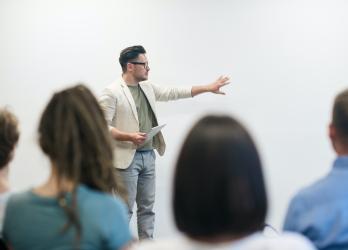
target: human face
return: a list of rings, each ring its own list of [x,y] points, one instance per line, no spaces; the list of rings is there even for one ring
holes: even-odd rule
[[[139,82],[144,81],[148,79],[148,73],[150,69],[148,65],[148,61],[145,55],[146,54],[139,54],[139,55],[136,59],[132,60],[129,62],[128,63],[132,65],[132,69],[131,73],[135,80]]]

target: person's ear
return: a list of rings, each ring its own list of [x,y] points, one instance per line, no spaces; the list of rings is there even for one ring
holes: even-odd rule
[[[335,127],[334,127],[332,123],[330,123],[328,130],[329,137],[331,141],[334,141],[335,140],[337,136],[337,132]]]
[[[134,65],[130,63],[128,63],[126,64],[127,70],[127,72],[132,72],[134,69]]]

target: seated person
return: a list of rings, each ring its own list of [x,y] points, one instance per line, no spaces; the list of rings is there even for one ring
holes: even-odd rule
[[[114,250],[126,247],[132,238],[129,231],[125,204],[118,198],[114,197],[111,193],[115,191],[121,193],[119,181],[116,177],[113,165],[113,154],[111,146],[111,140],[105,119],[96,99],[88,89],[82,85],[79,85],[59,92],[53,95],[42,115],[39,125],[39,143],[43,152],[49,157],[51,168],[51,173],[45,184],[19,194],[14,194],[10,197],[6,211],[3,231],[5,240],[11,248],[18,250],[93,249],[110,249]]]
[[[284,224],[284,230],[301,233],[312,241],[317,248],[321,250],[333,250],[348,249],[348,89],[338,94],[334,102],[332,120],[329,126],[329,136],[333,148],[337,156],[334,162],[331,170],[327,175],[308,187],[302,190],[294,197],[290,203]]]
[[[9,164],[13,158],[14,154],[15,147],[18,141],[19,137],[18,122],[16,117],[11,112],[4,108],[0,108],[0,249],[6,249],[6,246],[3,241],[1,237],[2,228],[5,210],[8,199],[11,194],[10,190],[9,179],[8,181]]]
[[[315,250],[310,242],[300,235],[294,234],[282,234],[277,237],[268,238],[262,234],[267,210],[267,198],[261,164],[259,155],[252,139],[244,127],[235,119],[225,116],[207,116],[200,120],[189,133],[181,150],[176,166],[174,181],[173,207],[175,221],[178,228],[184,235],[181,239],[163,240],[151,242],[143,242],[132,247],[136,250],[194,250],[198,249],[261,250]]]
[[[3,220],[5,208],[8,198],[10,194],[10,188],[8,178],[8,167],[10,162],[13,158],[14,154],[14,150],[19,138],[18,122],[16,117],[11,112],[4,108],[0,108],[0,231],[2,228]]]

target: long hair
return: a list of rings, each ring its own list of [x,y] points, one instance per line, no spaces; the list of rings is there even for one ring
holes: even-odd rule
[[[174,182],[174,189],[173,202],[175,222],[180,231],[193,238],[210,238],[224,236],[241,237],[263,229],[267,208],[267,199],[262,170],[261,162],[255,145],[247,130],[236,120],[227,116],[206,116],[197,122],[191,130],[185,140],[177,161]]]
[[[96,99],[88,88],[81,84],[74,87],[68,88],[62,91],[55,93],[42,114],[38,130],[39,134],[39,142],[43,151],[50,159],[57,176],[58,185],[60,192],[57,197],[60,205],[64,210],[68,219],[63,231],[68,229],[72,224],[76,229],[78,238],[80,238],[81,232],[81,224],[78,218],[77,209],[76,189],[79,184],[83,184],[93,189],[110,193],[116,190],[121,196],[124,190],[117,177],[113,165],[113,153],[111,145],[111,138],[101,109]],[[63,180],[67,180],[73,183],[72,200],[70,204],[64,200],[66,192],[61,184]]]

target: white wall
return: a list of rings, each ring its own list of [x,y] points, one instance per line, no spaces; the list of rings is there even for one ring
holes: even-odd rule
[[[183,139],[194,120],[208,112],[223,112],[239,117],[251,131],[259,147],[264,163],[270,198],[269,222],[279,229],[290,197],[300,188],[327,173],[334,156],[326,135],[334,95],[348,85],[348,49],[347,44],[348,2],[343,0],[245,0],[193,1],[119,0],[108,1],[68,0],[51,1],[47,0],[0,0],[0,105],[9,105],[21,121],[21,137],[16,156],[11,166],[11,183],[16,190],[22,190],[42,182],[48,174],[48,164],[46,159],[39,151],[36,140],[36,130],[39,117],[47,101],[54,91],[78,81],[85,81],[96,94],[121,73],[117,60],[120,50],[127,46],[141,44],[147,49],[151,67],[150,80],[162,84],[186,85],[208,83],[223,73],[232,76],[232,84],[225,88],[226,96],[207,95],[174,103],[158,103],[160,122],[168,124],[164,131],[168,144],[166,156],[157,158],[157,196],[156,207],[157,215],[156,228],[157,236],[169,236],[175,233],[170,210],[171,184],[174,161]]]

